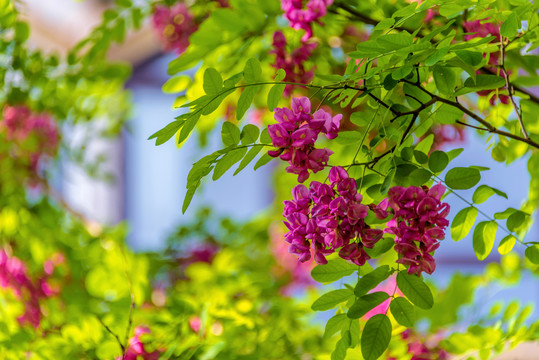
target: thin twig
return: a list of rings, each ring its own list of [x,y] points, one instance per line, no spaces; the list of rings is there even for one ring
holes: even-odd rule
[[[502,72],[505,79],[506,86],[509,96],[511,102],[514,110],[517,116],[521,131],[525,139],[529,139],[529,136],[524,126],[522,116],[522,112],[520,108],[516,102],[514,98],[514,90],[512,85],[509,81],[509,76],[505,68],[505,47],[502,35],[500,35],[500,69]]]
[[[126,350],[118,335],[113,332],[102,320],[101,318],[97,317],[98,320],[107,331],[108,332],[115,338],[121,349],[122,353],[122,359],[124,355]]]

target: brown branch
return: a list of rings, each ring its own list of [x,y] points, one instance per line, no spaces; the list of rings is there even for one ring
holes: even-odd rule
[[[502,72],[505,79],[506,87],[508,91],[510,100],[512,104],[514,110],[517,116],[521,131],[525,139],[529,139],[529,136],[524,126],[522,116],[522,112],[520,108],[516,102],[514,96],[514,89],[512,85],[509,81],[509,76],[504,66],[505,62],[504,57],[505,59],[505,45],[502,37],[500,34],[500,68]]]
[[[115,338],[120,347],[122,351],[122,359],[124,358],[126,350],[125,346],[123,344],[120,339],[118,335],[113,332],[102,320],[101,318],[97,317],[98,320],[107,331],[108,332]]]

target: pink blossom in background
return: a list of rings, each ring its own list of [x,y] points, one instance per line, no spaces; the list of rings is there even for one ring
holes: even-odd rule
[[[172,7],[168,7],[160,5],[155,6],[153,17],[153,23],[156,30],[164,45],[166,51],[171,51],[175,50],[179,54],[183,53],[189,45],[189,38],[191,34],[197,30],[198,26],[196,23],[194,18],[186,5],[182,3],[178,3]]]
[[[310,0],[305,2],[302,0],[281,0],[281,6],[284,12],[285,17],[289,20],[291,27],[297,30],[302,29],[306,31],[301,41],[305,41],[312,37],[313,33],[312,28],[312,23],[317,21],[327,13],[327,9],[333,2],[333,0]]]
[[[160,352],[158,351],[148,352],[145,348],[140,338],[144,334],[148,334],[152,332],[147,327],[143,326],[136,326],[134,332],[134,336],[129,339],[128,346],[126,350],[125,356],[121,357],[117,357],[116,360],[158,360],[160,356]]]
[[[464,38],[468,41],[474,38],[480,37],[483,38],[490,36],[496,37],[490,43],[496,43],[500,41],[500,26],[487,22],[481,23],[480,19],[475,21],[464,22],[463,26],[466,32],[472,34],[465,35]],[[488,96],[490,97],[489,101],[491,105],[495,105],[498,98],[503,104],[508,104],[510,100],[509,96],[502,94],[497,94],[495,90],[481,90],[476,93],[481,96]],[[489,70],[500,76],[505,77],[505,74],[496,68],[499,64],[500,53],[498,51],[489,53]],[[500,91],[506,87],[502,87],[497,90]],[[511,71],[507,71],[508,75],[510,75]]]
[[[464,143],[466,136],[465,127],[455,124],[440,124],[438,125],[434,125],[431,129],[434,136],[432,150],[439,150],[443,149],[447,145]]]
[[[48,282],[46,276],[34,281],[29,277],[26,266],[21,260],[14,256],[10,256],[2,249],[0,249],[0,287],[12,290],[14,295],[24,303],[25,309],[24,313],[17,319],[21,325],[30,324],[37,328],[39,325],[42,317],[42,313],[40,307],[40,300],[52,296],[56,294]]]
[[[17,144],[17,151],[13,156],[25,157],[29,158],[31,170],[37,172],[40,159],[44,156],[54,156],[58,149],[60,138],[58,129],[52,118],[46,114],[34,114],[27,106],[12,106],[6,105],[3,109],[2,118],[0,122],[0,132],[4,132],[7,140]],[[25,143],[31,140],[33,141],[32,148],[28,150],[24,149]]]
[[[316,285],[316,283],[311,276],[311,271],[314,266],[314,262],[300,262],[297,257],[290,253],[289,253],[287,244],[283,241],[284,237],[284,234],[278,226],[271,226],[269,230],[270,234],[271,246],[272,252],[275,258],[277,265],[274,271],[280,275],[290,275],[290,282],[282,289],[283,294],[290,295],[294,293],[294,291],[299,290]]]
[[[409,360],[447,360],[450,358],[447,352],[439,347],[440,336],[436,335],[433,337],[425,340],[415,333],[410,329],[406,329],[401,335],[402,339],[408,341],[408,354],[413,356]],[[399,360],[389,356],[388,360]]]
[[[441,198],[446,189],[442,184],[436,184],[432,188],[411,186],[407,188],[396,186],[389,189],[387,206],[394,210],[394,218],[388,222],[385,232],[395,235],[395,250],[400,256],[396,262],[408,266],[408,274],[433,273],[436,266],[435,261],[431,254],[439,247],[439,241],[445,237],[445,228],[450,224],[446,218],[449,212],[449,204],[441,202]]]
[[[317,46],[317,43],[311,42],[302,42],[299,48],[295,49],[290,53],[286,50],[287,42],[285,36],[281,31],[276,31],[273,36],[273,49],[270,53],[275,54],[276,58],[273,66],[277,69],[285,69],[286,75],[283,81],[289,82],[302,83],[306,84],[312,81],[314,74],[314,67],[306,71],[304,64],[309,58],[314,50]],[[285,88],[284,96],[288,97],[296,86],[294,85],[287,84]]]

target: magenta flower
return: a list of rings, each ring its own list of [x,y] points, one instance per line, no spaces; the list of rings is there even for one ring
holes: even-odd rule
[[[395,235],[395,250],[399,255],[397,262],[407,266],[409,274],[421,274],[421,272],[433,273],[436,267],[434,259],[431,254],[439,247],[439,241],[445,238],[445,228],[450,224],[446,218],[449,212],[449,204],[441,202],[441,198],[446,188],[441,184],[437,184],[430,189],[425,186],[421,188],[413,186],[406,188],[396,186],[389,189],[387,205],[393,209],[394,215],[393,219],[387,223],[387,228],[385,232]]]
[[[138,359],[147,360],[158,360],[161,354],[159,351],[148,352],[145,348],[140,338],[144,334],[151,334],[149,328],[142,326],[136,326],[134,332],[134,336],[130,338],[128,342],[128,346],[124,357],[117,357],[116,360],[140,360]]]
[[[281,7],[285,13],[285,17],[289,20],[291,27],[297,30],[303,29],[306,32],[302,38],[302,42],[308,40],[312,35],[312,27],[311,23],[317,21],[327,13],[327,9],[333,2],[333,0],[309,0],[307,3],[305,8],[302,0],[281,0]]]
[[[324,169],[327,165],[330,155],[334,153],[328,149],[318,149],[314,147],[316,141],[320,132],[324,132],[324,126],[319,124],[313,127],[313,115],[310,114],[311,110],[311,105],[310,100],[306,97],[292,99],[291,104],[291,109],[285,108],[279,108],[275,109],[275,118],[278,123],[268,126],[268,132],[273,144],[277,149],[269,151],[268,154],[273,157],[279,157],[284,161],[290,162],[285,171],[298,175],[298,182],[303,182],[308,179],[310,170],[315,173]],[[331,115],[321,109],[316,113],[323,117],[329,117],[331,120]],[[331,135],[327,135],[329,139],[337,136],[338,128],[332,128]],[[331,126],[337,126],[341,115],[337,115],[334,119],[338,119],[336,125],[334,121]]]
[[[166,50],[169,51],[175,50],[179,54],[183,53],[189,45],[189,38],[191,34],[197,30],[198,26],[186,5],[182,3],[179,3],[172,7],[168,7],[160,5],[155,6],[153,17],[153,24],[161,39]]]
[[[273,38],[273,50],[269,52],[276,55],[275,63],[272,65],[277,69],[281,69],[285,70],[286,74],[284,81],[289,82],[307,84],[311,81],[314,75],[313,68],[306,70],[304,64],[310,57],[317,46],[317,43],[313,42],[302,42],[300,47],[289,53],[286,48],[287,44],[284,34],[280,31],[275,31]],[[285,97],[289,96],[296,85],[287,84],[284,93]]]
[[[320,264],[327,263],[326,256],[338,250],[339,256],[361,266],[370,258],[363,248],[371,248],[383,237],[383,230],[371,229],[363,220],[368,216],[369,207],[361,203],[362,197],[357,192],[354,179],[349,178],[348,173],[343,168],[335,167],[330,170],[331,185],[313,181],[308,189],[302,185],[296,186],[293,190],[293,200],[284,202],[284,215],[286,219],[285,224],[289,230],[285,235],[285,241],[289,243],[289,252],[297,255],[301,263],[314,257],[315,261]],[[347,189],[344,196],[337,192],[336,188],[342,187],[344,183],[349,183],[343,187]]]

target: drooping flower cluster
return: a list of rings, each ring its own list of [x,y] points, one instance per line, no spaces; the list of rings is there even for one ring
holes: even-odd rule
[[[311,42],[302,42],[300,47],[289,53],[286,48],[287,42],[284,34],[280,31],[276,31],[273,36],[273,49],[270,53],[276,54],[276,59],[273,65],[275,68],[285,70],[286,76],[283,81],[307,84],[312,80],[314,73],[312,68],[306,71],[304,63],[311,55],[314,50],[317,46],[317,43]],[[295,85],[286,84],[284,96],[289,97]]]
[[[464,22],[463,26],[467,33],[473,33],[464,36],[466,41],[478,37],[484,38],[492,35],[496,38],[491,41],[492,44],[500,41],[500,27],[488,22],[482,24],[480,20]],[[504,104],[508,104],[510,99],[506,94],[495,94],[496,90],[481,90],[476,93],[481,96],[488,96],[490,97],[489,101],[491,105],[495,105],[498,98]],[[500,52],[496,51],[489,54],[489,68],[493,73],[498,74],[497,67],[499,63]],[[505,77],[504,73],[500,71],[499,76]],[[497,90],[500,91],[504,88],[502,87]]]
[[[163,42],[165,48],[168,52],[174,50],[179,54],[183,53],[189,45],[189,38],[192,33],[196,31],[198,27],[193,16],[189,11],[189,9],[184,3],[179,3],[171,7],[159,5],[155,6],[153,17],[153,24]]]
[[[363,222],[369,211],[369,207],[361,203],[363,197],[357,191],[357,186],[355,180],[349,177],[347,171],[340,167],[333,167],[329,174],[330,185],[315,181],[311,182],[309,189],[303,185],[298,185],[292,190],[293,201],[285,201],[284,215],[286,219],[285,224],[289,230],[285,235],[285,240],[290,243],[289,252],[296,254],[301,262],[309,261],[314,251],[314,260],[321,265],[327,263],[325,256],[334,252],[339,249],[339,256],[361,266],[370,258],[363,248],[372,248],[382,236],[383,232],[377,229],[372,229]]]
[[[158,360],[161,354],[160,352],[156,350],[149,353],[145,348],[140,338],[144,334],[149,334],[150,330],[144,326],[137,326],[134,330],[134,336],[129,339],[128,346],[126,350],[125,356],[116,358],[119,360],[140,360],[138,359],[147,360]]]
[[[424,340],[414,333],[412,329],[406,329],[401,335],[402,339],[408,342],[408,355],[412,355],[411,360],[446,360],[450,357],[448,353],[439,347],[440,340],[440,336],[436,335],[432,338]],[[395,357],[391,357],[387,360],[397,360]]]
[[[431,188],[411,186],[407,188],[396,186],[389,189],[387,205],[394,210],[394,218],[387,224],[388,228],[384,231],[396,235],[394,249],[400,256],[397,262],[408,266],[408,274],[419,274],[423,271],[431,275],[435,269],[435,261],[431,254],[439,247],[439,241],[445,237],[445,228],[450,224],[446,218],[449,212],[449,205],[440,200],[446,188],[440,183]]]
[[[329,157],[333,152],[328,149],[316,149],[314,145],[320,133],[324,133],[329,140],[337,137],[342,116],[339,114],[333,117],[327,112],[321,109],[312,114],[310,100],[306,97],[292,99],[291,109],[285,108],[276,108],[274,117],[279,123],[268,126],[268,130],[273,146],[279,149],[267,152],[271,157],[279,157],[290,164],[286,169],[288,173],[298,174],[298,182],[303,183],[309,176],[309,169],[315,173],[324,169],[327,164]]]
[[[18,146],[11,148],[14,152],[12,155],[19,158],[28,158],[31,170],[36,171],[40,160],[43,156],[53,156],[57,151],[59,143],[59,132],[57,126],[50,116],[43,114],[34,114],[25,106],[10,106],[6,105],[3,109],[2,118],[0,122],[0,132],[5,133],[6,140],[13,142]]]
[[[11,290],[14,294],[16,298],[20,299],[24,304],[24,313],[17,319],[21,325],[30,324],[37,328],[39,326],[42,316],[42,312],[40,306],[40,300],[54,295],[55,292],[47,281],[46,275],[36,281],[30,278],[25,264],[18,258],[13,256],[9,256],[4,250],[0,249],[0,287]],[[44,268],[48,274],[53,273],[49,265]]]
[[[303,29],[306,32],[302,38],[302,42],[308,40],[312,35],[312,23],[317,21],[327,13],[327,9],[333,2],[333,0],[310,0],[304,5],[304,0],[281,0],[281,7],[285,13],[285,17],[289,20],[291,27],[297,30]]]

